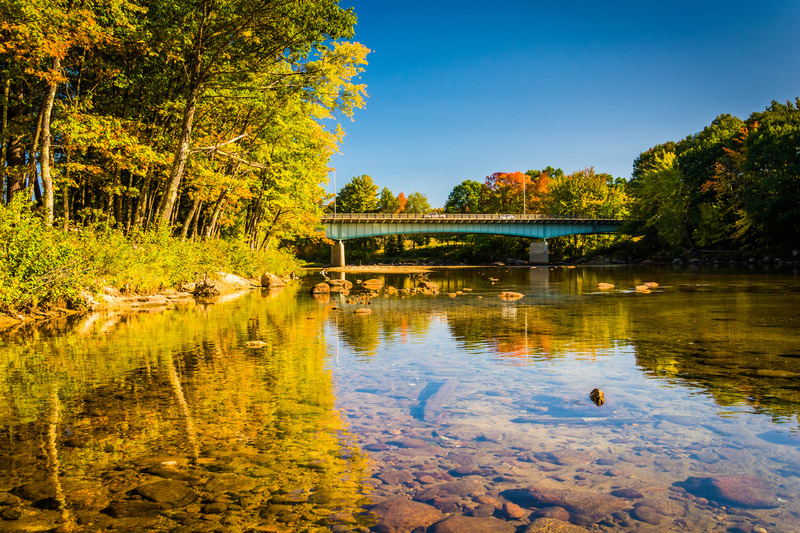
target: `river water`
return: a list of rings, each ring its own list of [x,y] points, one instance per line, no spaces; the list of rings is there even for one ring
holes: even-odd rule
[[[323,277],[311,272],[302,283],[277,292],[253,292],[232,301],[185,304],[168,311],[96,315],[3,334],[0,344],[0,531],[413,531],[572,531],[796,531],[800,522],[800,274],[791,270],[652,269],[621,267],[436,269],[427,278],[441,286],[440,294],[376,295],[364,304],[352,296],[311,297],[309,289]],[[346,274],[350,281],[375,277],[396,288],[412,289],[418,280],[408,274]],[[525,295],[511,302],[497,298],[503,290]],[[646,281],[659,283],[649,294],[633,289]],[[589,399],[594,388],[604,393],[602,406]],[[616,287],[599,291],[601,281]]]

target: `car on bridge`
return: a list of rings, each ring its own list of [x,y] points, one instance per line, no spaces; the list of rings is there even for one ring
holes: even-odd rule
[[[500,216],[499,214],[499,219],[504,220],[512,220],[517,218],[512,214],[501,214]]]

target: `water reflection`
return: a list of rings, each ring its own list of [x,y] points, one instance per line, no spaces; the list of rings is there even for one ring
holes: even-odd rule
[[[230,527],[287,531],[369,523],[361,509],[365,500],[366,459],[345,429],[336,409],[320,326],[325,310],[312,307],[298,313],[296,288],[272,298],[253,296],[224,305],[190,306],[164,314],[91,317],[72,332],[55,337],[34,334],[23,342],[8,341],[3,348],[0,421],[2,432],[0,487],[5,491],[0,507],[2,529],[39,530],[56,528],[95,530],[108,528],[201,531]],[[248,341],[258,341],[258,348],[248,347]],[[39,456],[39,442],[46,454]]]
[[[792,274],[593,268],[570,268],[436,270],[428,277],[442,287],[439,294],[372,295],[367,304],[337,293],[314,299],[308,293],[313,276],[303,285],[272,293],[254,293],[222,305],[189,305],[167,312],[96,315],[74,324],[64,321],[2,338],[0,359],[0,530],[136,530],[366,531],[373,519],[365,511],[368,503],[405,494],[454,516],[492,516],[524,529],[544,507],[560,507],[572,523],[632,531],[645,524],[671,529],[720,531],[789,530],[800,517],[800,440],[797,436],[800,318],[797,305],[800,283]],[[761,490],[751,502],[726,500],[717,487],[748,484],[735,476],[754,476]],[[410,275],[346,275],[351,281],[375,277],[400,290],[418,282]],[[634,288],[650,280],[661,284],[652,294],[637,293]],[[528,510],[515,519],[502,504],[513,501]],[[497,298],[501,291],[520,291],[526,297],[510,302]],[[598,407],[588,397],[595,387],[605,392],[605,403]],[[598,282],[616,284],[615,290],[597,290]],[[529,492],[530,486],[561,492]]]

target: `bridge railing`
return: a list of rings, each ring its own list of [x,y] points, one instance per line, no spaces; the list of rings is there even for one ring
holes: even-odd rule
[[[424,214],[418,213],[328,213],[321,217],[321,222],[348,221],[409,221],[440,222],[455,221],[467,222],[490,221],[494,222],[531,221],[587,221],[617,223],[622,221],[616,219],[596,218],[565,215],[531,214],[488,214],[430,213]]]

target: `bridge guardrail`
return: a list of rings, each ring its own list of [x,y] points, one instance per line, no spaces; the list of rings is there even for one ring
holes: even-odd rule
[[[348,221],[401,221],[446,222],[452,221],[463,222],[481,221],[498,222],[516,221],[520,222],[533,221],[590,221],[595,222],[622,223],[621,219],[596,218],[565,215],[528,214],[487,214],[429,213],[425,214],[414,213],[328,213],[321,217],[321,222]]]

